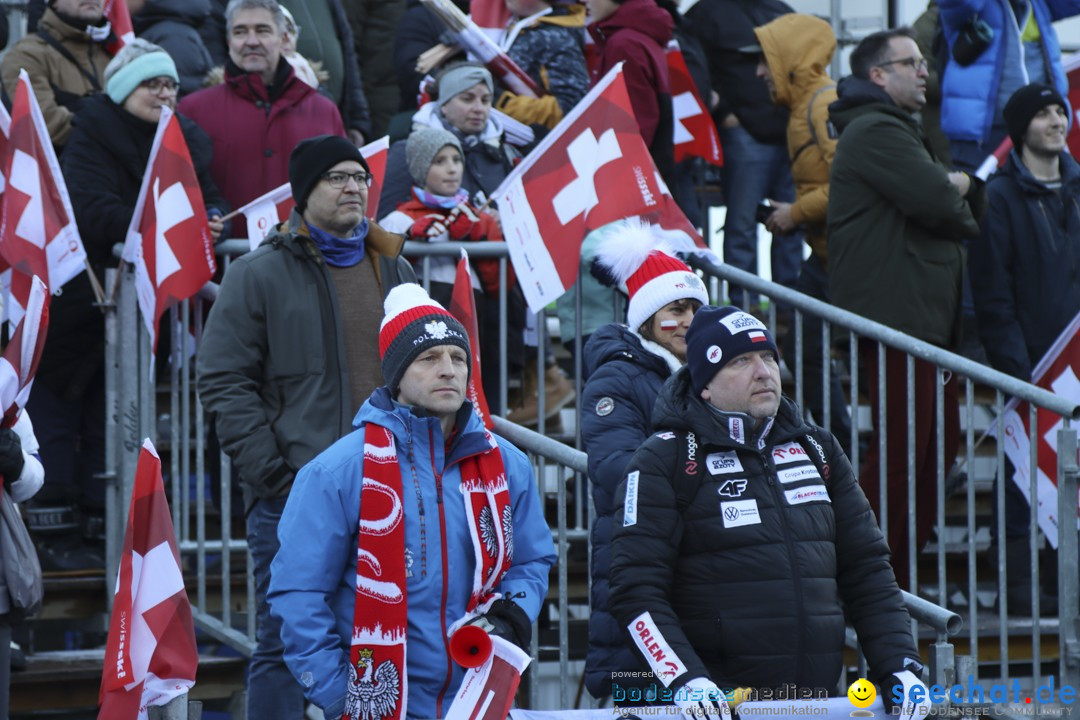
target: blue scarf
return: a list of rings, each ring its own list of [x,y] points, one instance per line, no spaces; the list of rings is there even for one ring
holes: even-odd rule
[[[312,239],[321,252],[327,264],[336,267],[351,267],[359,263],[363,260],[365,248],[364,242],[369,230],[369,223],[366,217],[357,228],[352,236],[347,238],[340,238],[311,225],[307,224]]]
[[[424,189],[414,185],[412,189],[413,194],[416,199],[428,208],[437,209],[452,209],[469,200],[469,192],[462,187],[452,196],[444,196],[431,193]]]

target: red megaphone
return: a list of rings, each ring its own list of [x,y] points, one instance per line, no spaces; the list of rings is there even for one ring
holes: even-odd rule
[[[455,632],[450,638],[449,649],[451,657],[456,663],[465,668],[474,668],[483,665],[488,659],[492,652],[492,642],[488,633],[476,625],[464,625]]]

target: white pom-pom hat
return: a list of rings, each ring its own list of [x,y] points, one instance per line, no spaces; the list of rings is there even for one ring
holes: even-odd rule
[[[654,314],[666,305],[677,300],[690,299],[698,300],[702,305],[708,304],[708,295],[704,283],[685,263],[674,256],[674,250],[664,237],[665,231],[640,218],[627,218],[610,231],[597,246],[597,258],[624,287],[629,296],[627,324],[635,332]]]

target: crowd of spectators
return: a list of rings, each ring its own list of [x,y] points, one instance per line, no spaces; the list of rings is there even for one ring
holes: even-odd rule
[[[411,0],[128,0],[137,37],[122,44],[104,14],[104,0],[31,1],[29,31],[0,61],[6,101],[26,69],[60,161],[92,272],[101,277],[130,222],[162,107],[176,111],[190,150],[215,240],[246,232],[226,214],[290,180],[297,205],[291,217],[225,276],[199,358],[200,389],[245,494],[259,596],[260,639],[251,681],[266,709],[301,707],[303,690],[286,671],[279,627],[266,600],[279,520],[299,469],[351,429],[351,418],[381,383],[377,343],[383,300],[392,287],[411,279],[412,269],[398,259],[402,240],[487,242],[503,239],[494,189],[608,69],[622,62],[632,108],[657,170],[684,206],[688,167],[673,162],[674,116],[665,47],[678,38],[718,129],[724,155],[724,260],[756,273],[758,223],[771,232],[774,280],[945,349],[966,348],[975,327],[990,365],[1024,379],[1077,312],[1080,170],[1064,145],[1072,114],[1053,20],[1080,13],[1080,0],[1015,0],[932,0],[918,33],[904,27],[875,33],[857,45],[846,77],[828,76],[837,41],[829,24],[774,0],[699,0],[684,18],[664,0],[505,0],[509,20],[500,45],[542,92],[538,98],[515,93],[483,64],[469,61],[428,6]],[[610,548],[626,461],[649,435],[653,403],[687,361],[686,330],[707,297],[702,285],[659,294],[644,282],[671,272],[697,279],[663,242],[662,233],[632,221],[599,229],[586,238],[582,251],[584,380],[583,435],[590,452],[590,480],[597,511],[588,687],[598,696],[609,692],[610,671],[633,661],[607,597]],[[104,325],[87,276],[79,276],[53,301],[51,329],[30,403],[47,480],[28,514],[47,571],[102,568],[104,437]],[[936,515],[936,477],[953,466],[959,435],[956,379],[944,382],[944,428],[937,428],[935,366],[917,359],[911,388],[904,353],[885,351],[885,397],[879,397],[878,345],[864,342],[859,350],[874,428],[858,477],[875,512],[881,509],[877,478],[887,477],[888,546],[899,587],[909,587],[908,514],[916,515],[914,547],[926,544]],[[530,425],[575,399],[573,386],[537,339],[512,269],[501,289],[497,263],[477,259],[472,263],[484,368],[498,368],[499,293],[507,290],[508,370],[521,381],[500,414]],[[825,413],[820,321],[803,323],[806,409],[850,451],[852,420],[835,375]],[[1027,506],[1010,481],[1009,554],[1010,608],[1030,611],[1030,567],[1024,580]],[[391,136],[377,222],[364,219],[371,174],[356,147],[386,133]],[[449,306],[457,259],[429,263],[430,299]],[[1008,137],[1013,147],[1000,172],[986,184],[974,171]],[[761,298],[732,287],[730,303],[760,318]],[[605,277],[629,295],[627,317],[616,317]],[[908,474],[915,476],[917,510],[907,508]],[[496,373],[484,374],[488,400],[498,398]],[[779,340],[791,365],[795,346],[781,329]],[[382,397],[380,411],[393,415],[397,397]],[[944,435],[944,468],[938,468],[935,441]],[[305,428],[331,416],[338,420],[313,434]],[[882,432],[889,452],[885,468],[877,453]],[[878,427],[880,403],[887,403],[887,428]],[[913,469],[905,450],[913,427]]]

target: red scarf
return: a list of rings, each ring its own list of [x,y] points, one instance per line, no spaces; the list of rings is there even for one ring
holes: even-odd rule
[[[364,432],[364,458],[358,540],[356,594],[347,696],[343,720],[399,720],[406,716],[407,692],[406,642],[407,612],[404,511],[401,473],[393,434],[387,428],[368,422]],[[485,430],[491,450],[464,459],[459,463],[467,519],[470,525],[475,561],[473,589],[466,608],[466,617],[484,611],[496,597],[494,590],[511,563],[513,548],[512,513],[503,460],[493,436]]]

